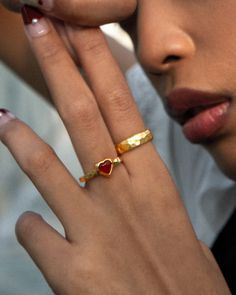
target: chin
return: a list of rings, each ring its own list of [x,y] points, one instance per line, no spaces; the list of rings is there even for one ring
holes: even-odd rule
[[[222,142],[208,146],[206,146],[206,148],[213,157],[220,170],[225,174],[228,178],[236,181],[236,140],[232,140],[226,141],[223,140]]]
[[[225,175],[230,179],[236,181],[236,174],[235,167],[236,163],[235,162],[233,166],[232,160],[231,162],[225,163],[220,162],[218,163],[217,161],[218,166],[220,169],[224,174]]]

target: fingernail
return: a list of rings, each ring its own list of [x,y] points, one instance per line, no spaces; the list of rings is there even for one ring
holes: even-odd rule
[[[15,116],[7,110],[5,109],[0,109],[0,127],[4,125],[11,120],[15,118]]]
[[[39,37],[47,34],[50,30],[48,23],[44,17],[44,15],[39,11],[35,8],[31,7],[27,5],[24,5],[21,10],[24,23],[26,27],[26,32],[32,37]]]
[[[51,11],[53,8],[53,2],[55,1],[51,0],[20,0],[21,3],[24,4],[45,10],[46,11]]]

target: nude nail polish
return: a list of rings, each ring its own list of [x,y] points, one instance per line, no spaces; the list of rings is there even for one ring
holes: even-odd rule
[[[50,28],[48,23],[44,17],[44,15],[37,9],[33,7],[27,6],[29,5],[24,5],[21,10],[23,20],[25,25],[26,31],[30,37],[34,37],[33,38],[42,36],[46,34],[50,31]]]
[[[46,11],[51,11],[53,8],[53,2],[55,1],[51,0],[20,0],[21,3],[24,4],[38,8],[39,8]]]
[[[5,109],[0,109],[0,127],[1,127],[5,124],[11,120],[15,118],[15,116],[7,110]]]

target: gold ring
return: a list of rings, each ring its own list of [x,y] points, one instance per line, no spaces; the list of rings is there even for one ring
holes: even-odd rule
[[[147,129],[143,132],[136,134],[124,140],[115,146],[117,151],[118,155],[121,155],[138,147],[144,144],[149,142],[149,141],[153,140],[153,135],[151,131]]]
[[[116,157],[114,160],[107,158],[95,164],[95,169],[81,177],[79,178],[80,182],[86,182],[95,177],[100,175],[103,176],[108,177],[112,174],[113,168],[119,165],[122,161],[119,157]]]

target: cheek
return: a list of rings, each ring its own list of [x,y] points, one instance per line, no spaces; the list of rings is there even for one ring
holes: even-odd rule
[[[221,0],[215,0],[215,4],[211,10],[209,8],[205,13],[201,13],[202,17],[198,17],[199,22],[194,23],[192,27],[192,31],[189,29],[197,49],[196,52],[199,62],[206,64],[205,68],[211,70],[211,77],[216,77],[220,74],[222,79],[231,83],[234,76],[235,78],[236,70],[236,4],[235,0],[227,0],[222,2]]]
[[[207,81],[206,87],[225,93],[236,98],[236,41],[236,37],[231,38],[231,34],[220,34],[215,34],[213,38],[209,38],[205,48],[199,51],[199,57],[196,58],[197,63],[196,65],[197,69],[199,66],[199,72],[202,73],[202,78],[199,79],[204,83],[203,80]],[[236,35],[236,27],[235,29],[235,37]]]
[[[192,59],[187,61],[185,65],[190,73],[188,74],[184,71],[183,79],[192,83],[192,86],[201,87],[225,93],[236,98],[236,1],[221,1],[215,0],[216,4],[214,9],[210,10],[210,9],[200,13],[199,11],[195,12],[198,15],[193,14],[192,21],[190,18],[186,19],[185,28],[186,32],[190,35],[196,47],[196,52]]]

